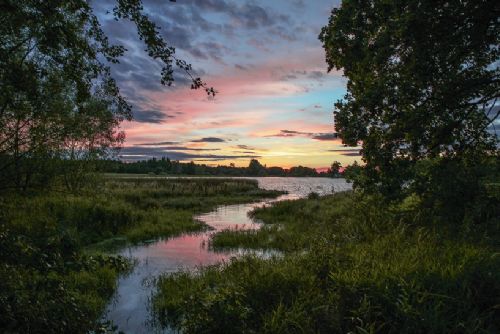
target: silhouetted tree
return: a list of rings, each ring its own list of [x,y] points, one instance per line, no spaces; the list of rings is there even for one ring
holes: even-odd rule
[[[262,165],[261,165],[259,161],[255,159],[251,159],[251,160],[247,169],[248,175],[251,176],[264,176],[266,171],[265,172],[265,167]]]
[[[301,166],[296,166],[298,167],[293,167],[288,171],[288,175],[290,176],[297,177],[304,177],[308,176],[312,177],[317,176],[317,172],[315,169],[307,167]]]
[[[57,169],[58,160],[72,160],[77,162],[103,157],[123,142],[124,134],[117,129],[121,121],[131,118],[131,108],[122,96],[110,73],[109,64],[118,62],[126,49],[120,45],[111,45],[101,28],[98,17],[94,13],[89,1],[81,0],[14,1],[4,0],[0,4],[0,188],[26,188],[36,176],[43,181],[71,166],[66,163],[62,169]],[[192,76],[191,65],[175,57],[175,49],[162,38],[156,25],[143,13],[142,2],[138,0],[117,0],[113,13],[116,19],[127,19],[135,23],[139,37],[144,42],[148,55],[162,63],[161,84],[171,85],[174,79],[173,73],[175,65],[192,80],[192,88],[204,88],[211,96],[216,92],[204,84],[200,79]],[[78,171],[85,165],[74,163]],[[75,175],[68,180],[76,180]]]
[[[439,192],[457,196],[464,185],[460,180],[475,178],[473,171],[485,156],[497,154],[497,138],[487,131],[488,126],[499,116],[500,109],[494,107],[500,95],[500,70],[498,65],[500,52],[500,8],[496,0],[464,1],[385,1],[373,0],[367,1],[343,0],[341,7],[333,9],[328,26],[323,28],[320,37],[326,52],[327,68],[341,70],[348,79],[346,96],[335,104],[335,126],[344,144],[352,146],[362,143],[362,157],[365,164],[360,170],[360,177],[355,180],[355,186],[368,190],[377,190],[389,198],[397,198],[414,191],[425,193],[432,172],[461,160],[463,179],[452,172],[447,177],[448,181],[455,179]],[[426,170],[420,161],[434,160],[431,171]]]
[[[339,177],[340,175],[340,169],[342,166],[340,162],[336,161],[334,161],[331,166],[329,172],[329,174],[333,177]]]

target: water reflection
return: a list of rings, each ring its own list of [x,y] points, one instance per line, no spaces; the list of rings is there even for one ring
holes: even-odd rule
[[[137,264],[129,275],[121,277],[118,282],[118,287],[112,302],[107,306],[106,319],[110,320],[122,331],[126,333],[172,333],[170,329],[158,329],[151,323],[148,302],[154,291],[154,281],[161,273],[172,273],[181,270],[192,270],[200,266],[215,264],[243,254],[246,250],[211,251],[208,246],[211,234],[227,228],[250,229],[258,229],[260,225],[248,217],[248,213],[257,206],[268,205],[273,202],[304,197],[313,192],[323,195],[331,193],[350,189],[350,185],[342,179],[310,178],[295,178],[268,177],[264,178],[252,178],[258,180],[259,186],[264,189],[285,191],[289,193],[276,199],[262,201],[257,203],[222,206],[211,212],[199,215],[195,218],[204,222],[213,228],[213,230],[191,234],[187,234],[166,240],[160,240],[150,244],[126,248],[119,254],[135,260]],[[252,251],[261,256],[270,256],[270,252]]]

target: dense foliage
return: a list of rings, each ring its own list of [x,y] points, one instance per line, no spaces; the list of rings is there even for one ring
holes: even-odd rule
[[[328,25],[323,28],[320,37],[326,52],[326,60],[330,69],[342,70],[348,80],[346,97],[335,104],[335,126],[344,143],[350,145],[362,144],[362,155],[365,163],[355,181],[355,186],[371,191],[375,190],[392,199],[402,198],[412,192],[420,193],[430,182],[440,190],[432,196],[446,196],[455,191],[455,187],[447,189],[446,183],[453,179],[463,186],[462,175],[466,174],[473,189],[482,184],[480,167],[486,157],[498,156],[497,138],[490,126],[499,116],[500,110],[497,100],[500,96],[500,8],[496,0],[467,1],[415,1],[345,0],[340,7],[333,10]],[[445,180],[433,176],[435,172],[448,175]],[[452,171],[465,170],[457,175]]]
[[[34,185],[45,186],[50,179],[76,169],[76,174],[91,164],[78,162],[103,157],[123,142],[124,134],[118,130],[121,121],[131,118],[131,108],[120,94],[118,87],[111,75],[109,64],[116,63],[126,50],[123,46],[110,44],[89,1],[81,0],[15,1],[8,0],[0,2],[0,116],[0,191],[13,188],[25,190]],[[173,73],[175,64],[193,80],[192,88],[205,88],[208,94],[215,94],[214,90],[208,87],[198,78],[191,77],[191,65],[175,57],[175,49],[164,41],[157,26],[144,15],[141,0],[121,0],[116,2],[113,14],[116,19],[128,19],[135,23],[139,37],[145,43],[147,54],[163,64],[161,83],[169,85],[173,82]],[[60,159],[78,161],[70,169],[66,163],[63,169],[58,164]]]
[[[168,237],[182,233],[204,229],[205,225],[193,219],[194,213],[212,210],[217,205],[246,202],[280,194],[257,189],[257,182],[249,180],[200,179],[192,180],[180,179],[174,180],[141,178],[104,179],[100,186],[94,185],[79,195],[55,193],[12,197],[0,199],[0,333],[86,333],[90,330],[105,331],[105,324],[99,324],[99,319],[115,288],[118,274],[128,269],[129,264],[120,257],[104,255],[100,252],[158,237]]]
[[[259,231],[225,231],[220,239],[216,233],[213,247],[248,247],[279,250],[279,254],[270,260],[249,256],[192,273],[187,272],[163,276],[159,283],[160,292],[154,299],[155,311],[162,322],[182,329],[183,333],[495,333],[499,330],[500,260],[498,256],[498,239],[500,235],[498,215],[480,225],[458,226],[420,212],[417,197],[409,198],[402,204],[388,207],[381,198],[357,194],[352,192],[319,198],[280,202],[271,207],[257,209],[253,214],[266,225]]]
[[[247,167],[223,166],[224,165],[214,166],[210,166],[203,164],[196,164],[193,162],[187,163],[183,163],[165,158],[158,159],[154,158],[152,159],[126,163],[121,161],[113,160],[104,160],[98,162],[98,170],[102,172],[111,173],[151,174],[164,175],[194,175],[217,176],[279,176],[284,177],[288,176],[295,177],[339,177],[342,175],[337,168],[334,172],[331,168],[324,172],[319,172],[313,168],[298,166],[287,169],[280,167],[268,167],[261,164],[258,160],[252,159]],[[332,167],[339,167],[339,164]]]

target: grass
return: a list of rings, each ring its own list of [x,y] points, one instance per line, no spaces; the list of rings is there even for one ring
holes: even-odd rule
[[[193,218],[195,214],[212,210],[218,205],[256,201],[264,197],[276,196],[280,193],[260,190],[255,180],[205,179],[157,179],[121,177],[117,178],[106,177],[99,183],[82,190],[80,194],[50,193],[39,193],[21,196],[13,194],[0,199],[0,330],[6,333],[36,333],[59,332],[86,333],[90,330],[104,331],[98,320],[114,291],[118,275],[130,268],[125,259],[105,253],[129,243],[136,243],[152,239],[169,237],[206,228],[207,227]]]
[[[337,234],[349,237],[354,232],[346,229],[355,228],[369,229],[371,225],[357,224],[359,220],[367,218],[374,221],[383,217],[368,217],[369,212],[363,215],[356,215],[352,210],[351,196],[346,194],[319,198],[303,199],[295,201],[283,201],[276,204],[271,208],[257,208],[250,213],[253,218],[263,223],[262,229],[249,231],[241,230],[225,230],[214,235],[211,241],[211,247],[215,249],[240,248],[269,248],[291,252],[310,248],[317,240],[323,238],[327,234],[332,234],[334,229]],[[363,203],[365,207],[360,206],[357,210],[368,212],[370,203]],[[342,222],[347,219],[355,222],[352,224],[346,224]],[[393,225],[387,225],[385,230],[391,229]],[[369,235],[371,231],[366,231],[365,235]],[[372,211],[372,215],[378,214]]]
[[[414,210],[415,199],[410,199],[398,206],[387,206],[374,197],[360,197],[351,192],[326,197],[276,203],[274,206],[255,210],[253,215],[266,225],[259,231],[225,231],[215,235],[211,246],[217,248],[247,247],[282,250],[283,255],[269,260],[248,256],[192,273],[187,272],[163,276],[158,283],[159,292],[154,299],[154,309],[160,321],[165,324],[172,324],[186,333],[451,333],[494,333],[500,331],[500,261],[498,237],[499,222],[488,225],[458,229],[443,222],[423,221]]]

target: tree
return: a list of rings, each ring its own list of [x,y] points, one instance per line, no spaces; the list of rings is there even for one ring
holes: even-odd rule
[[[11,1],[5,0],[0,3],[0,122],[0,188],[27,188],[36,176],[40,181],[58,173],[54,167],[58,161],[77,161],[76,166],[81,167],[80,161],[103,157],[123,142],[124,134],[119,131],[119,125],[123,120],[132,118],[131,107],[121,95],[117,86],[111,75],[109,63],[117,63],[126,50],[123,46],[110,44],[89,2],[84,0]],[[175,65],[191,79],[193,89],[204,88],[209,95],[214,95],[215,91],[193,75],[191,65],[175,56],[175,49],[161,37],[158,27],[143,14],[141,0],[117,0],[113,13],[116,19],[128,19],[135,23],[139,37],[145,44],[148,55],[162,63],[161,84],[171,85],[174,79],[173,75]]]
[[[426,160],[439,161],[439,167],[451,162],[462,161],[464,168],[480,161],[481,157],[497,154],[497,138],[487,131],[488,126],[500,115],[496,103],[500,95],[500,70],[498,65],[500,49],[500,8],[496,0],[465,1],[418,1],[344,0],[340,8],[333,9],[328,25],[324,27],[319,37],[323,44],[329,69],[341,70],[348,79],[346,96],[335,104],[335,127],[344,144],[352,146],[362,143],[363,175],[354,185],[368,191],[378,191],[390,198],[397,198],[411,191],[425,191],[418,174],[420,162]]]
[[[249,176],[263,176],[266,174],[266,170],[264,166],[257,160],[252,158],[247,169],[247,172]]]
[[[342,166],[340,162],[336,161],[334,161],[331,166],[329,172],[329,174],[333,177],[339,177],[340,175],[340,169]]]
[[[314,177],[318,175],[316,169],[302,166],[298,165],[300,166],[292,167],[288,170],[288,175],[294,177],[306,177],[311,176],[309,177]]]

